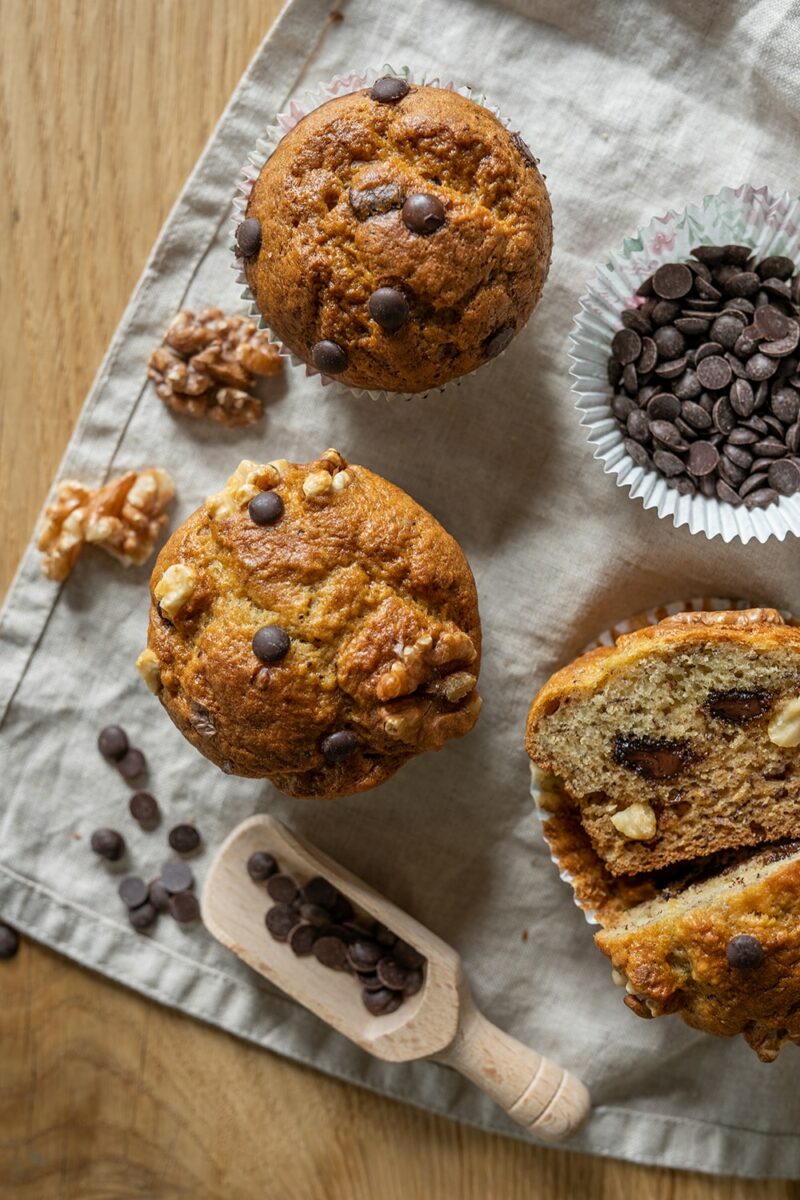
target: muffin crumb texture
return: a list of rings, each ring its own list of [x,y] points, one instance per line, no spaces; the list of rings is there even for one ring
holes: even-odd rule
[[[509,133],[491,112],[451,90],[393,82],[402,94],[375,99],[376,86],[329,101],[301,120],[281,141],[253,186],[238,242],[247,281],[268,327],[285,345],[307,363],[353,387],[414,393],[440,387],[498,355],[527,321],[541,293],[549,265],[552,241],[550,202],[535,159],[518,135]]]
[[[160,554],[152,576],[149,643],[138,664],[144,678],[188,740],[229,774],[269,778],[278,788],[292,795],[330,797],[361,791],[381,783],[411,757],[470,730],[481,704],[476,689],[480,658],[480,629],[474,580],[459,546],[426,511],[393,485],[331,449],[314,462],[300,466],[281,459],[263,465],[247,461],[172,536]]]

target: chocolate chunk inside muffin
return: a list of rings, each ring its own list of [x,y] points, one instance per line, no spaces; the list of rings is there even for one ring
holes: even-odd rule
[[[333,99],[311,113],[283,138],[254,183],[237,244],[248,284],[271,331],[301,359],[350,386],[421,393],[471,371],[502,351],[528,319],[542,291],[553,245],[548,193],[529,148],[488,110],[452,90],[394,82],[391,101],[378,86]]]
[[[468,563],[456,542],[430,515],[397,487],[332,450],[311,464],[242,462],[223,490],[211,496],[172,536],[158,557],[151,581],[152,600],[148,646],[139,659],[139,669],[178,727],[201,752],[230,774],[267,778],[288,794],[327,798],[365,790],[387,780],[408,758],[471,730],[481,706],[476,687],[480,657],[480,627],[475,586]]]

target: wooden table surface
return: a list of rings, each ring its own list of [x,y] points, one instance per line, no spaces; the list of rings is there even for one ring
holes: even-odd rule
[[[622,1200],[784,1200],[800,1198],[799,1184],[741,1182],[646,1168],[535,1147],[470,1130],[316,1074],[165,1009],[27,942],[15,960],[0,966],[0,1200],[375,1200]],[[8,587],[94,374],[166,214],[244,68],[280,7],[277,0],[0,0],[0,160],[2,243],[0,346],[3,392],[0,410],[0,512],[6,513],[0,557],[0,588]]]

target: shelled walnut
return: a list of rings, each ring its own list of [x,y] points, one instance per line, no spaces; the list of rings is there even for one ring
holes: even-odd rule
[[[43,554],[42,571],[50,579],[59,582],[67,579],[85,543],[97,545],[126,566],[143,564],[151,555],[157,537],[167,522],[166,508],[174,495],[174,484],[167,472],[159,468],[150,468],[137,472],[133,470],[95,490],[72,480],[62,481],[57,487],[55,497],[45,509],[37,545]]]
[[[263,415],[263,401],[250,393],[256,377],[278,376],[283,368],[278,348],[269,342],[266,331],[259,331],[253,321],[240,314],[227,316],[219,309],[208,307],[196,313],[183,309],[175,316],[165,335],[163,344],[152,352],[148,366],[148,376],[155,384],[157,394],[169,408],[178,413],[198,419],[207,417],[229,427],[251,424]]]

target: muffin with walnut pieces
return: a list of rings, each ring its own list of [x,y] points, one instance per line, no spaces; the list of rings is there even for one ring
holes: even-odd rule
[[[477,690],[481,635],[474,578],[459,546],[434,518],[397,487],[363,467],[348,465],[337,451],[331,450],[310,464],[242,462],[221,491],[213,495],[172,535],[157,559],[151,582],[152,599],[148,645],[136,664],[178,728],[206,756],[230,774],[267,778],[286,794],[327,798],[355,793],[381,784],[411,757],[471,730],[481,706]]]
[[[256,304],[272,333],[300,359],[351,387],[407,393],[426,392],[472,371],[503,351],[532,314],[548,272],[552,242],[551,204],[535,158],[518,134],[509,132],[492,112],[456,92],[387,76],[366,89],[332,99],[311,112],[284,136],[255,181],[237,237],[237,253]]]

